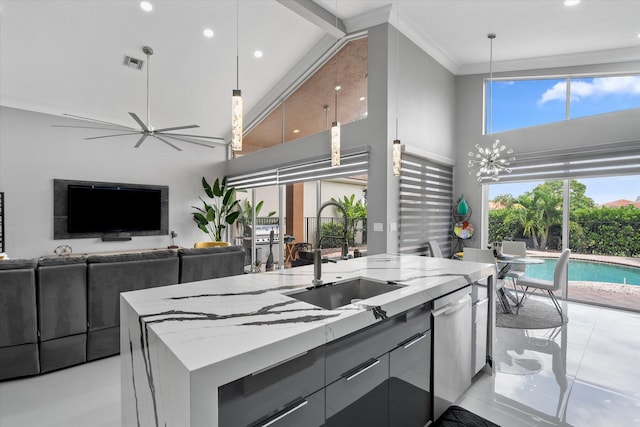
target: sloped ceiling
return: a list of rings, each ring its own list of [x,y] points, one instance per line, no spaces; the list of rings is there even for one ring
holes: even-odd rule
[[[199,124],[198,134],[224,136],[230,132],[230,93],[236,86],[236,42],[239,50],[239,84],[245,100],[245,111],[249,111],[306,55],[326,36],[326,30],[287,7],[286,2],[307,3],[311,0],[246,0],[234,1],[174,0],[152,0],[154,11],[144,12],[136,0],[35,0],[1,0],[0,5],[0,105],[55,114],[69,113],[134,126],[129,111],[146,118],[146,73],[123,66],[124,55],[145,59],[141,48],[147,44],[155,50],[150,62],[150,121],[155,128],[191,124]],[[493,47],[496,70],[572,65],[606,62],[640,60],[640,1],[590,0],[568,9],[561,0],[464,0],[402,0],[393,2],[381,0],[316,0],[316,4],[337,15],[348,29],[363,23],[370,12],[391,5],[389,20],[454,74],[486,72],[488,56],[487,32],[499,34]],[[215,34],[210,40],[202,35],[205,28],[212,28]],[[257,48],[265,54],[260,60],[252,55]]]

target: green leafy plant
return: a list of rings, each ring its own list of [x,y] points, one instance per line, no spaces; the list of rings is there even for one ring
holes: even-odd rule
[[[200,197],[203,207],[191,206],[197,211],[192,213],[194,219],[199,229],[208,235],[212,241],[222,241],[222,235],[227,226],[232,224],[237,220],[241,213],[239,201],[235,200],[235,188],[231,187],[227,187],[227,181],[226,177],[221,180],[217,178],[212,187],[203,176],[202,181],[202,186],[207,196],[211,200],[208,202]]]
[[[349,197],[344,195],[342,200],[332,198],[331,200],[343,206],[347,214],[348,219],[348,223],[347,227],[348,231],[348,239],[351,246],[355,246],[355,236],[358,231],[364,231],[363,225],[367,218],[367,205],[362,202],[362,200],[355,200],[355,194],[353,194]]]

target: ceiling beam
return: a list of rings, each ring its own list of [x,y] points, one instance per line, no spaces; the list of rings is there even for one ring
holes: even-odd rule
[[[347,34],[345,25],[342,20],[332,13],[323,8],[311,0],[276,0],[281,4],[317,26],[338,40]]]

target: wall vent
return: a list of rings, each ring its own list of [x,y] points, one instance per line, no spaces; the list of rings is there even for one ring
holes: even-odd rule
[[[128,56],[125,55],[123,65],[128,66],[126,67],[133,68],[138,70],[142,69],[144,64],[144,60],[135,58]]]

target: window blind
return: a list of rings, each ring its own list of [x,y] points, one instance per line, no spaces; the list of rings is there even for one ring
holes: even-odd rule
[[[302,160],[295,163],[259,171],[243,174],[227,176],[228,185],[241,189],[283,184],[357,175],[368,173],[369,157],[369,151],[367,147],[353,152],[343,152],[340,165],[332,168],[330,156],[323,156],[319,158]]]
[[[399,197],[399,253],[429,255],[427,241],[436,240],[445,256],[451,253],[451,249],[453,184],[453,167],[403,151],[402,155]]]
[[[581,178],[612,175],[640,174],[640,140],[635,140],[587,147],[546,151],[542,153],[522,154],[515,154],[516,159],[510,163],[511,173],[500,173],[500,182],[517,182],[515,181]],[[490,177],[485,177],[481,182],[490,182]]]

